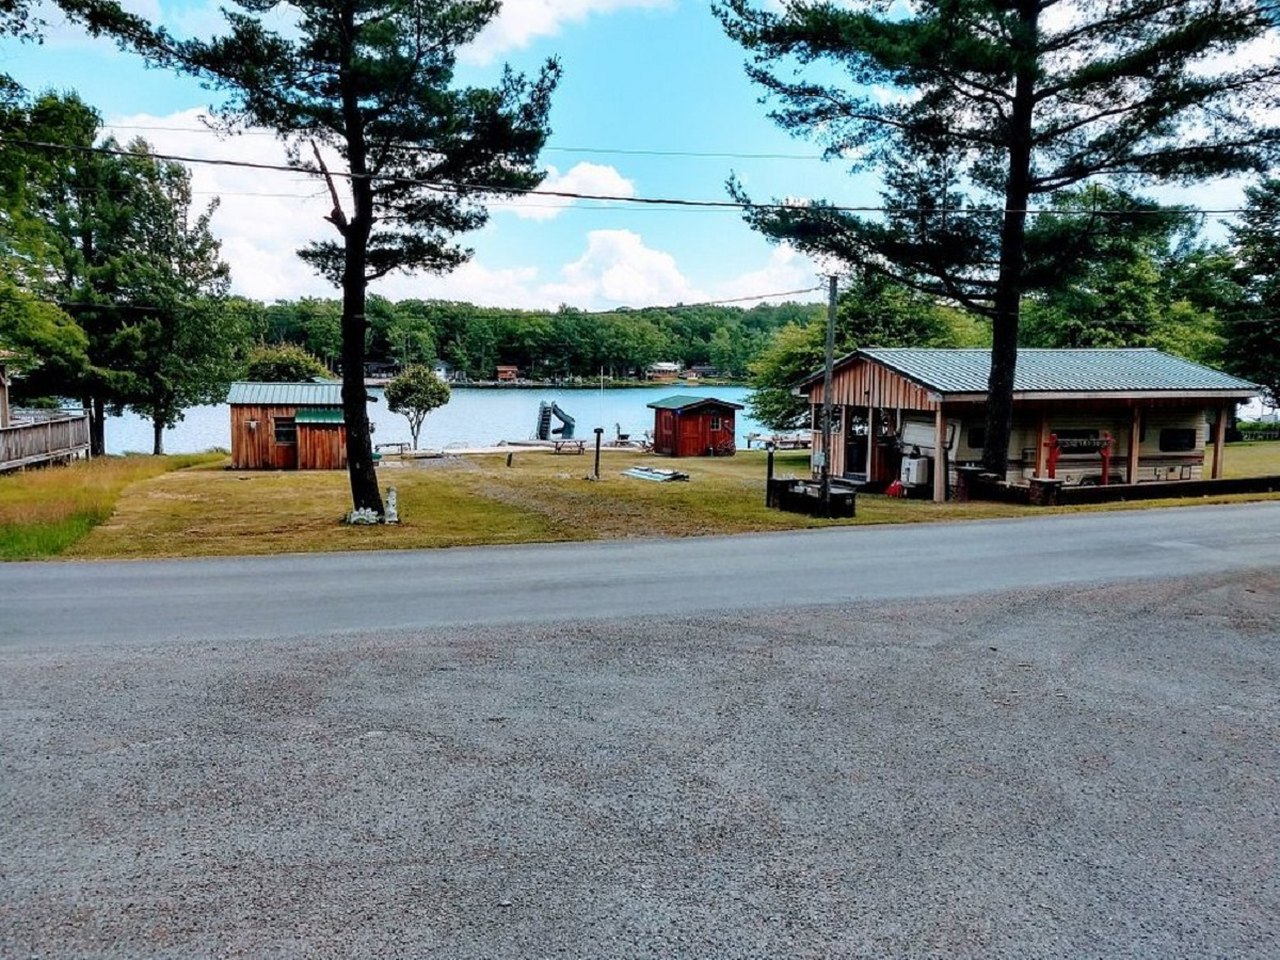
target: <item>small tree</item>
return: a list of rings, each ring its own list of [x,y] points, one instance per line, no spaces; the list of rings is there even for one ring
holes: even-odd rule
[[[246,362],[245,379],[258,382],[299,382],[319,378],[327,378],[329,373],[322,363],[313,355],[301,347],[293,344],[259,345],[250,350]]]
[[[421,365],[411,365],[387,384],[385,391],[389,411],[404,414],[409,422],[414,451],[418,449],[419,434],[425,418],[429,412],[448,403],[451,395],[450,388],[435,373],[432,369]]]

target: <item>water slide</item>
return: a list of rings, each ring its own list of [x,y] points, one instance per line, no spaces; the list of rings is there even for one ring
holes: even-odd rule
[[[535,434],[536,439],[541,440],[564,439],[572,439],[574,434],[575,420],[564,411],[554,402],[549,403],[544,401],[540,403]],[[561,426],[553,429],[551,424],[553,416],[560,421]]]

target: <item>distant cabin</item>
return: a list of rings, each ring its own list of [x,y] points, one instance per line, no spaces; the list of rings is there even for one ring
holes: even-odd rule
[[[674,457],[719,456],[732,456],[736,451],[734,418],[736,411],[743,409],[742,405],[709,397],[673,396],[647,404],[655,411],[653,434],[653,452]]]
[[[500,365],[496,367],[496,376],[498,382],[514,382],[518,381],[520,372],[518,366],[510,365]]]
[[[347,465],[346,435],[339,380],[295,383],[234,382],[231,386],[228,399],[230,407],[232,468],[243,470],[324,470],[345,469]]]
[[[677,362],[662,361],[651,364],[646,370],[646,379],[659,382],[673,382],[678,379],[681,369],[681,364]]]
[[[1013,392],[1012,428],[1004,481],[1024,485],[1049,473],[1068,485],[1101,485],[1105,461],[1108,485],[1221,478],[1225,427],[1238,405],[1259,394],[1255,385],[1204,366],[1149,348],[1019,350]],[[865,348],[841,358],[833,367],[830,474],[880,488],[897,479],[932,489],[934,500],[945,500],[961,466],[979,465],[983,454],[990,351],[982,349]],[[822,448],[823,372],[815,372],[796,387],[810,401],[814,454]],[[1205,469],[1206,449],[1213,447],[1212,465]]]

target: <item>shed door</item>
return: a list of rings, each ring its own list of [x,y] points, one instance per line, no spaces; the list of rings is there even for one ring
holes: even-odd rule
[[[273,466],[277,469],[297,469],[298,464],[297,451],[297,425],[293,416],[286,417],[276,416],[273,424],[274,434],[274,461]]]
[[[678,456],[694,456],[702,454],[706,445],[703,441],[702,430],[704,421],[702,417],[690,415],[676,418],[679,425]]]

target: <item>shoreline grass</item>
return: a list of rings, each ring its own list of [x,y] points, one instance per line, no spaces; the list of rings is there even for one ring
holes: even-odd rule
[[[735,534],[842,526],[1011,518],[1035,515],[1279,499],[1280,494],[1244,494],[1045,508],[983,502],[936,504],[928,500],[896,500],[880,495],[860,495],[855,519],[823,520],[764,508],[765,455],[755,450],[730,458],[671,461],[623,449],[605,452],[599,479],[591,479],[593,458],[540,451],[516,452],[509,468],[506,453],[417,461],[392,461],[379,470],[380,487],[397,487],[402,524],[356,528],[338,522],[349,508],[349,484],[345,472],[249,472],[228,470],[224,456],[110,458],[60,469],[33,472],[16,481],[0,476],[0,559],[112,559],[248,555]],[[1280,443],[1245,443],[1228,449],[1227,476],[1280,474]],[[692,476],[688,483],[652,483],[625,477],[621,471],[637,463],[673,465]],[[809,474],[807,451],[777,453],[774,468],[778,476]]]

